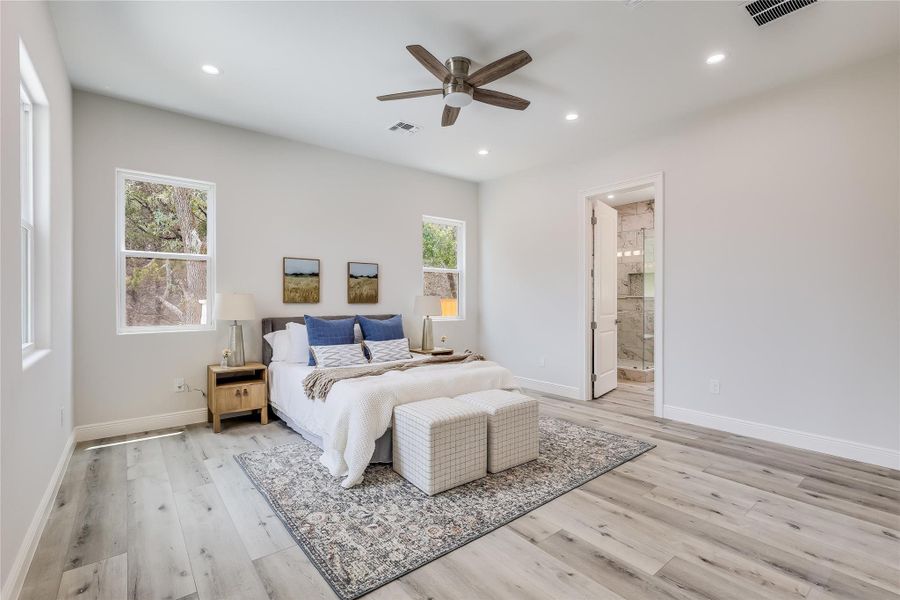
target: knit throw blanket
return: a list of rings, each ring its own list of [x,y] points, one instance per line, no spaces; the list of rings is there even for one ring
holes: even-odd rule
[[[483,355],[470,353],[456,355],[447,355],[431,356],[422,360],[406,363],[322,369],[317,369],[308,374],[303,381],[304,390],[308,398],[324,400],[335,383],[347,379],[371,376],[381,375],[390,371],[402,371],[423,366],[445,363],[465,363],[485,360]]]

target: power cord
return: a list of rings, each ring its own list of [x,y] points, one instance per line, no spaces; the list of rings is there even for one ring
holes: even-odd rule
[[[204,390],[197,388],[192,388],[189,384],[185,383],[183,385],[183,389],[180,393],[193,392],[198,392],[205,398],[207,398],[207,394]]]

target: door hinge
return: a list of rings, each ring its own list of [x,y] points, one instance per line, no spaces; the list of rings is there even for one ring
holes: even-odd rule
[[[591,279],[592,278],[594,277],[594,269],[591,269],[590,272]]]
[[[596,216],[592,216],[591,219],[591,223],[592,225],[596,225],[597,224],[597,220]]]
[[[596,382],[597,380],[597,376],[596,374],[592,374],[591,376],[591,380],[592,382]]]
[[[591,328],[592,330],[596,330],[597,328],[597,323],[596,321],[592,321],[591,324]]]

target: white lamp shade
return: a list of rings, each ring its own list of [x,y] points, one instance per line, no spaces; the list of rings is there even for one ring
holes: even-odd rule
[[[415,296],[414,313],[418,315],[438,316],[442,315],[441,300],[439,296]]]
[[[253,295],[241,293],[216,293],[215,298],[214,315],[214,319],[218,320],[239,321],[255,320],[255,309]]]

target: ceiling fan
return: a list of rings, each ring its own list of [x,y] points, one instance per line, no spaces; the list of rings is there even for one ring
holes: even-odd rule
[[[408,45],[407,49],[425,68],[443,83],[442,87],[390,94],[376,97],[381,101],[406,99],[443,94],[445,106],[442,117],[442,127],[450,126],[455,123],[461,108],[470,104],[473,100],[500,107],[517,110],[525,110],[529,105],[530,101],[505,93],[481,88],[481,87],[509,74],[531,62],[532,58],[526,51],[521,50],[491,63],[472,73],[468,73],[471,63],[470,59],[463,57],[453,57],[442,63],[421,45]]]

